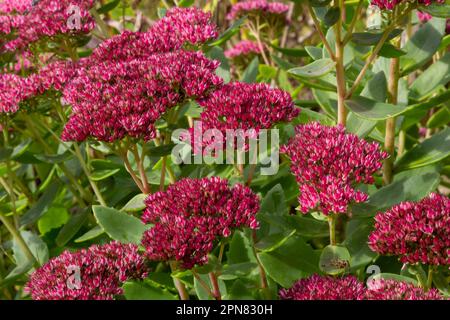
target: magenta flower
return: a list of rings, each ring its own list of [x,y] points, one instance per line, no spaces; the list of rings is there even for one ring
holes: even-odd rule
[[[290,121],[298,115],[300,111],[294,104],[290,95],[286,92],[280,89],[275,89],[266,84],[253,84],[234,82],[223,86],[204,99],[198,102],[204,109],[201,115],[202,127],[203,130],[214,129],[218,130],[226,137],[226,129],[241,129],[245,131],[252,130],[256,133],[262,129],[268,129],[272,127],[277,123]],[[208,144],[206,140],[202,142]]]
[[[210,40],[217,38],[218,34],[218,29],[216,25],[211,22],[211,13],[206,13],[197,8],[173,8],[168,10],[163,18],[154,24],[146,35],[151,47],[160,51],[170,51],[180,49],[187,43],[193,45],[200,45]]]
[[[382,10],[393,10],[395,6],[405,1],[401,0],[371,0],[371,4],[378,7]],[[433,3],[443,3],[446,1],[444,0],[417,0],[417,4],[428,6]]]
[[[26,12],[27,10],[31,8],[33,0],[2,0],[0,3],[0,14],[3,13],[3,14],[18,13],[22,14]]]
[[[16,113],[19,109],[19,104],[23,101],[36,94],[37,92],[37,86],[35,80],[32,78],[25,78],[15,74],[0,74],[0,113]]]
[[[284,289],[280,290],[279,295],[282,300],[364,300],[365,292],[364,284],[355,277],[353,276],[336,277],[313,275],[308,278],[299,280],[289,289]]]
[[[21,104],[29,101],[32,106],[31,99],[35,97],[43,94],[49,90],[61,90],[66,83],[74,76],[75,71],[75,67],[71,62],[63,61],[57,61],[44,66],[37,74],[32,74],[27,77],[22,77],[15,74],[0,74],[0,113],[14,113],[18,111]]]
[[[377,214],[375,218],[375,230],[369,237],[369,245],[372,250],[384,255],[399,255],[401,262],[414,264],[419,262],[424,264],[435,265],[450,265],[450,199],[443,195],[433,193],[419,202],[404,202],[397,205],[385,212]]]
[[[225,56],[230,59],[242,56],[246,56],[254,54],[257,55],[261,53],[261,51],[259,45],[255,42],[248,40],[243,40],[224,52]]]
[[[382,279],[378,279],[369,281],[368,286],[366,293],[366,299],[369,300],[442,300],[444,299],[440,294],[438,290],[434,289],[430,289],[429,291],[425,292],[422,288],[418,287],[411,283],[399,281]]]
[[[207,255],[213,248],[216,239],[230,236],[234,229],[246,227],[255,229],[259,226],[255,216],[259,209],[259,199],[249,188],[239,184],[232,187],[227,186],[229,181],[215,177],[211,178],[195,179],[186,178],[170,185],[166,191],[152,194],[145,200],[146,208],[142,216],[142,222],[154,224],[152,228],[144,233],[142,243],[145,248],[148,258],[152,260],[172,260],[180,261],[183,267],[187,269],[192,268],[195,264],[202,265],[208,262]]]
[[[181,49],[187,45],[196,46],[218,37],[217,26],[211,22],[211,14],[202,11],[196,8],[172,8],[166,12],[165,17],[154,23],[150,29],[144,33],[127,31],[104,42],[96,49],[91,58],[93,63],[100,61],[126,60],[131,59],[146,57],[153,54],[174,51]]]
[[[105,245],[94,245],[76,252],[65,251],[60,255],[50,260],[31,275],[25,289],[29,292],[34,300],[112,300],[114,296],[122,294],[121,285],[126,281],[132,279],[142,279],[146,277],[148,271],[143,258],[138,251],[138,246],[133,244],[122,244],[118,242],[113,242]],[[80,277],[76,278],[76,271]]]
[[[8,35],[15,28],[16,28],[23,23],[25,19],[23,14],[29,9],[31,8],[32,0],[2,0],[0,3],[0,34]],[[0,41],[0,45],[3,43]]]
[[[62,133],[62,139],[66,141],[71,140],[82,141],[89,137],[110,142],[128,136],[137,138],[150,139],[155,136],[154,122],[160,118],[168,109],[181,104],[190,99],[202,98],[217,86],[221,85],[222,79],[215,75],[215,70],[218,66],[218,62],[209,60],[200,52],[177,51],[173,52],[152,55],[145,58],[126,61],[105,61],[101,63],[79,68],[76,77],[66,85],[63,92],[65,101],[72,105],[72,114]]]
[[[2,33],[12,33],[14,39],[3,45],[5,51],[12,51],[25,48],[30,44],[44,38],[53,37],[59,35],[66,35],[85,34],[91,31],[94,27],[95,23],[89,12],[95,2],[94,0],[41,0],[29,8],[29,1],[25,1],[23,5],[19,6],[15,4],[6,5],[5,10],[17,12],[20,14],[10,18],[15,20],[9,29],[2,28]],[[68,9],[72,6],[76,6],[79,10],[79,24],[72,30],[68,22],[74,14],[78,14]]]
[[[380,151],[377,142],[369,143],[353,134],[346,133],[343,126],[330,127],[315,123],[296,126],[296,134],[287,145],[281,147],[281,152],[286,154],[291,160],[291,171],[295,176],[300,188],[300,194],[298,199],[300,206],[300,210],[304,213],[317,209],[326,215],[334,213],[347,213],[349,204],[353,202],[364,202],[369,197],[364,193],[356,189],[356,185],[363,183],[370,184],[374,183],[373,174],[381,168],[383,159],[387,158],[388,154]]]
[[[184,103],[188,100],[204,98],[212,89],[222,84],[222,79],[215,75],[215,69],[219,66],[218,62],[209,60],[200,52],[191,52],[179,49],[187,44],[198,45],[218,36],[216,26],[210,22],[211,15],[194,8],[175,8],[168,11],[165,17],[157,22],[145,33],[126,32],[107,41],[100,45],[89,58],[80,61],[76,77],[64,88],[64,100],[73,106],[73,114],[66,125],[62,135],[62,139],[82,141],[89,137],[110,142],[128,136],[150,140],[155,136],[154,124],[168,109]]]
[[[37,74],[30,76],[36,78],[36,82],[39,87],[40,92],[42,93],[50,89],[53,89],[57,91],[61,91],[67,83],[75,77],[77,69],[77,65],[69,61],[62,60],[53,62],[41,68]]]
[[[280,17],[286,20],[286,15],[289,9],[289,6],[283,3],[279,2],[269,2],[266,0],[249,0],[245,1],[239,2],[233,5],[227,17],[228,20],[234,20],[242,16],[250,14],[268,16],[272,15],[273,16]]]

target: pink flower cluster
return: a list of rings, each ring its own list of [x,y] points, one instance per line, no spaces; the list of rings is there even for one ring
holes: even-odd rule
[[[145,200],[146,208],[142,216],[142,222],[154,224],[152,228],[144,233],[142,243],[145,248],[148,258],[152,260],[165,260],[179,261],[184,268],[188,269],[197,264],[202,265],[208,262],[207,254],[213,249],[214,243],[217,238],[230,236],[233,229],[247,227],[255,229],[259,226],[255,216],[259,209],[259,199],[249,188],[239,184],[232,187],[227,186],[229,181],[215,177],[199,179],[183,179],[168,187],[166,191],[152,194]]]
[[[153,138],[155,133],[154,124],[168,109],[182,103],[188,99],[202,98],[215,87],[222,84],[222,79],[215,75],[215,70],[218,66],[218,62],[209,60],[200,52],[180,51],[150,55],[146,58],[122,61],[107,61],[93,65],[88,68],[80,68],[77,75],[64,87],[64,100],[72,106],[72,114],[62,133],[62,139],[66,141],[73,140],[82,141],[89,137],[93,137],[99,140],[110,142],[122,138],[126,135],[147,140]]]
[[[21,15],[12,15],[14,14],[3,15],[0,11],[0,37],[1,35],[0,42],[0,52],[3,51],[3,47],[5,43],[9,40],[9,35],[13,30],[17,28],[24,23],[25,17]]]
[[[395,206],[386,212],[377,214],[375,218],[375,230],[369,237],[369,245],[371,249],[383,255],[387,254],[400,256],[400,261],[406,263],[420,263],[432,265],[450,265],[450,199],[443,195],[433,193],[419,202],[404,202]]]
[[[144,33],[127,31],[104,42],[95,50],[91,59],[95,63],[99,61],[112,60],[125,60],[146,57],[152,54],[159,53],[168,52],[181,49],[187,44],[194,45],[199,45],[215,38],[218,36],[217,26],[211,22],[211,14],[204,12],[197,8],[172,8],[166,12],[165,17],[154,23],[150,29]]]
[[[146,35],[151,47],[160,51],[169,51],[182,48],[187,43],[193,45],[199,45],[213,39],[217,38],[218,34],[217,26],[211,22],[211,13],[206,13],[197,8],[173,8],[168,10],[163,18],[154,24]]]
[[[70,61],[60,60],[58,61],[52,62],[42,67],[36,75],[33,75],[29,78],[35,78],[35,82],[39,86],[41,94],[42,93],[52,88],[57,91],[61,91],[65,85],[67,83],[76,75],[77,65]]]
[[[30,6],[30,1],[26,1],[19,5],[17,1],[9,1],[3,5],[4,12],[9,13],[13,12],[18,14],[8,17],[10,23],[8,27],[1,23],[3,26],[0,31],[6,34],[13,33],[13,39],[3,45],[3,50],[12,51],[19,49],[23,49],[31,43],[35,42],[44,37],[53,37],[62,34],[81,34],[90,32],[95,27],[95,23],[88,10],[93,7],[95,0],[40,0],[35,4]],[[79,29],[72,29],[68,26],[68,22],[71,17],[79,12],[68,10],[74,5],[79,11],[80,22]]]
[[[421,288],[410,283],[399,281],[382,279],[370,280],[366,288],[363,282],[359,281],[356,277],[350,275],[339,277],[313,275],[309,277],[299,280],[289,289],[282,289],[279,293],[280,298],[284,300],[444,300],[437,289],[431,289],[426,292]]]
[[[268,84],[261,83],[253,84],[234,82],[223,86],[204,99],[200,100],[199,103],[204,109],[201,115],[202,127],[204,130],[211,129],[216,129],[220,131],[225,135],[227,129],[232,129],[255,130],[256,133],[261,129],[268,129],[279,122],[290,121],[298,115],[300,111],[294,104],[290,95],[286,92],[280,89],[271,88]]]
[[[0,3],[0,13],[6,14],[15,13],[24,13],[29,9],[32,7],[33,0],[2,0]]]
[[[291,172],[295,175],[300,188],[299,202],[301,211],[306,214],[311,210],[317,209],[326,215],[334,213],[346,213],[351,202],[364,202],[369,197],[364,193],[355,189],[356,185],[362,183],[370,184],[374,182],[372,175],[381,168],[383,159],[387,158],[388,154],[380,151],[377,143],[369,143],[353,134],[346,133],[344,126],[328,127],[315,122],[295,127],[296,134],[289,143],[281,147],[281,152],[287,154],[292,161]]]
[[[363,284],[355,276],[345,276],[340,278],[336,277],[313,275],[308,278],[302,279],[298,281],[289,289],[282,289],[279,294],[281,299],[286,300],[363,300],[365,296],[365,289]]]
[[[224,52],[225,56],[230,59],[242,56],[247,56],[253,54],[257,55],[261,53],[261,49],[257,43],[249,40],[243,40]]]
[[[187,100],[204,98],[213,89],[222,84],[222,79],[214,74],[219,62],[209,60],[200,52],[192,52],[182,49],[186,44],[197,45],[217,37],[217,27],[210,22],[211,15],[195,8],[173,8],[167,12],[165,17],[158,21],[145,33],[125,32],[106,41],[97,48],[89,58],[80,60],[76,77],[66,85],[63,93],[65,102],[71,104],[73,113],[62,134],[62,139],[82,141],[89,137],[110,142],[128,136],[149,140],[155,136],[154,123],[170,108],[182,104]]]
[[[68,251],[63,252],[60,256],[53,258],[32,274],[26,286],[26,291],[30,293],[34,300],[112,300],[114,296],[122,294],[121,284],[130,279],[142,279],[146,277],[148,271],[143,258],[138,251],[138,246],[133,244],[122,244],[118,242],[113,242],[102,246],[96,245],[72,253]],[[80,279],[76,278],[75,272],[79,272]]]
[[[399,5],[399,4],[405,2],[402,0],[371,0],[371,4],[378,7],[382,10],[393,10],[395,6]],[[433,3],[443,3],[446,1],[444,0],[417,0],[417,4],[428,6]]]
[[[14,74],[0,74],[0,113],[14,113],[19,110],[20,104],[36,96],[41,95],[50,89],[59,90],[74,76],[75,71],[75,67],[71,62],[63,61],[56,61],[44,66],[38,73],[25,77]]]
[[[0,113],[14,113],[18,111],[19,107],[19,103],[31,96],[35,94],[37,90],[35,83],[33,79],[28,79],[15,74],[0,74]]]
[[[76,63],[57,62],[32,75],[27,79],[17,78],[12,84],[3,84],[0,78],[0,86],[13,91],[19,88],[21,92],[4,92],[0,98],[3,112],[16,112],[20,102],[35,95],[40,94],[52,87],[56,90],[62,90],[65,84],[64,93],[65,102],[73,104],[74,113],[66,127],[63,137],[68,140],[83,140],[89,136],[94,136],[101,140],[110,141],[121,138],[126,134],[135,137],[151,138],[154,133],[153,123],[167,109],[190,98],[202,98],[215,86],[220,85],[223,81],[214,74],[219,63],[207,59],[199,53],[195,54],[179,50],[187,43],[198,45],[217,37],[217,27],[210,22],[211,15],[195,8],[175,8],[168,11],[165,17],[154,24],[147,33],[126,32],[102,43],[89,58],[83,59]],[[40,7],[53,13],[58,12],[66,2],[40,1],[38,7],[32,9],[35,15]],[[87,7],[94,2],[77,0],[76,4],[83,4],[82,8]],[[130,74],[125,74],[128,69]]]
[[[269,2],[266,0],[248,0],[246,1],[238,2],[233,5],[227,17],[228,20],[233,20],[238,18],[244,15],[253,13],[259,15],[268,15],[283,16],[284,20],[286,17],[285,16],[289,9],[289,6],[283,3],[279,2]]]
[[[411,283],[400,281],[382,279],[373,280],[368,282],[368,288],[366,292],[366,299],[369,300],[443,300],[444,298],[440,295],[439,291],[433,288],[425,292],[422,288],[418,287]]]

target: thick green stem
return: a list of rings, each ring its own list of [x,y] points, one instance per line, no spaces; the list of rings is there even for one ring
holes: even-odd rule
[[[330,245],[336,246],[335,245],[337,244],[336,237],[336,219],[337,217],[333,214],[332,214],[328,216],[329,229],[330,241]]]
[[[209,285],[204,281],[194,269],[191,269],[191,272],[195,278],[198,282],[203,288],[211,298],[215,298],[214,294],[211,289]]]
[[[389,158],[385,159],[383,165],[383,181],[386,186],[391,183],[393,179],[393,166],[395,158],[395,137],[396,121],[395,116],[386,120],[385,145],[385,149],[389,154]],[[389,75],[388,92],[389,90],[389,102],[395,106],[398,102],[398,85],[400,74],[400,63],[398,58],[393,58],[391,61]]]
[[[145,171],[144,165],[145,153],[145,149],[143,145],[142,148],[142,152],[140,156],[136,145],[134,145],[136,144],[132,145],[131,150],[134,156],[138,169],[140,177],[141,185],[142,185],[143,193],[148,194],[150,193],[150,188],[147,177]]]
[[[425,291],[427,291],[431,289],[433,284],[433,275],[436,270],[435,267],[430,265],[428,271],[427,286]]]
[[[216,300],[221,300],[221,294],[217,278],[215,273],[214,272],[210,272],[209,274],[209,278],[213,288],[212,292]]]
[[[165,180],[166,168],[167,157],[165,155],[162,159],[161,173],[160,180],[160,191],[164,191]]]
[[[220,246],[220,248],[218,258],[218,262],[221,263],[223,258],[225,247],[225,243],[221,243]]]
[[[146,191],[143,186],[139,178],[135,173],[128,159],[127,152],[128,151],[123,151],[125,152],[120,152],[120,156],[124,162],[126,168],[133,180],[142,193],[146,193]]]
[[[254,176],[254,174],[256,170],[257,165],[255,164],[251,164],[250,163],[248,176],[246,184],[248,186],[250,186]]]
[[[179,294],[181,300],[189,300],[189,295],[183,283],[178,279],[174,277],[173,276],[173,281],[176,288]],[[176,262],[170,262],[170,266],[173,273],[176,269],[177,270]]]

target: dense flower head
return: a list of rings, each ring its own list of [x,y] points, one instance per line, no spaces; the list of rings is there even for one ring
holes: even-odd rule
[[[306,214],[311,210],[317,209],[326,215],[333,213],[346,213],[351,202],[364,202],[369,197],[361,191],[355,189],[356,185],[362,183],[370,184],[375,182],[372,175],[381,168],[383,159],[387,158],[388,154],[380,151],[377,142],[369,143],[353,134],[346,133],[343,126],[328,127],[315,122],[295,127],[296,134],[287,145],[281,146],[281,152],[287,154],[291,160],[291,171],[295,176],[300,188],[299,202],[301,211]]]
[[[334,277],[328,276],[313,275],[308,278],[300,279],[289,289],[282,289],[279,294],[281,299],[286,300],[363,300],[365,296],[365,288],[363,283],[353,276]]]
[[[444,300],[443,296],[435,289],[431,289],[426,292],[421,288],[411,283],[389,279],[373,279],[368,281],[367,287],[355,277],[351,275],[339,277],[313,275],[309,277],[299,280],[289,289],[282,289],[279,293],[280,298],[284,300]]]
[[[32,7],[33,0],[1,0],[0,3],[0,14],[19,13],[23,13],[25,12]]]
[[[241,56],[247,56],[253,54],[260,54],[261,50],[259,46],[256,42],[248,40],[243,40],[238,43],[231,48],[225,51],[224,53],[226,57],[231,59],[234,58]]]
[[[148,271],[143,258],[138,251],[138,246],[133,244],[122,244],[118,242],[113,242],[105,245],[94,245],[76,252],[65,251],[60,255],[50,260],[31,275],[26,288],[34,300],[112,300],[114,296],[122,294],[121,284],[130,279],[141,279],[147,276]],[[72,278],[77,269],[80,273],[79,284],[70,280],[77,280]]]
[[[369,300],[443,300],[444,298],[440,295],[439,291],[433,288],[425,292],[422,288],[418,287],[411,283],[402,281],[398,281],[390,279],[374,279],[369,281],[368,286],[366,293],[366,299]]]
[[[152,26],[147,35],[152,48],[158,48],[158,51],[169,51],[179,49],[186,43],[194,45],[202,44],[212,39],[218,38],[218,29],[216,25],[211,22],[211,13],[206,13],[197,8],[172,8],[166,12],[166,15]]]
[[[43,67],[36,73],[32,74],[27,77],[23,77],[19,75],[6,73],[4,74],[0,74],[0,113],[14,113],[19,110],[20,104],[32,98],[43,94],[50,89],[59,90],[74,76],[75,70],[75,65],[68,61],[56,61],[48,64]]]
[[[3,50],[12,51],[26,47],[31,43],[35,42],[44,37],[53,37],[62,34],[70,35],[75,34],[84,34],[89,32],[95,27],[95,22],[89,11],[93,6],[96,0],[41,0],[36,2],[30,7],[26,7],[27,1],[24,6],[16,6],[12,5],[6,8],[6,10],[12,10],[19,13],[13,17],[8,17],[14,21],[9,28],[2,28],[2,33],[13,33],[13,39],[3,45]],[[74,21],[78,22],[78,18],[74,19],[74,15],[79,15],[79,25],[75,24],[72,26],[68,21]],[[74,11],[69,9],[77,7]]]
[[[202,98],[217,86],[222,85],[222,79],[215,75],[215,70],[218,66],[218,62],[207,59],[201,52],[179,51],[151,55],[145,58],[121,61],[106,61],[84,67],[77,68],[77,74],[64,88],[63,97],[66,102],[72,105],[72,114],[63,131],[62,140],[71,140],[82,141],[89,137],[109,142],[128,136],[138,138],[149,139],[153,138],[155,133],[154,124],[168,109],[183,103],[187,100]]]
[[[289,10],[289,6],[283,3],[279,2],[270,2],[266,0],[249,0],[245,1],[239,2],[233,5],[227,17],[228,20],[233,20],[238,18],[244,15],[253,13],[259,15],[270,15],[281,16],[286,20],[286,14]]]
[[[213,177],[212,178],[194,179],[185,178],[168,187],[166,191],[152,194],[145,200],[146,208],[142,216],[143,222],[155,224],[152,228],[144,233],[142,243],[146,250],[148,258],[152,260],[175,260],[180,262],[184,268],[190,268],[197,264],[201,265],[207,262],[207,255],[213,248],[216,239],[230,236],[233,229],[245,227],[255,229],[259,226],[255,216],[259,209],[259,199],[249,188],[239,184],[230,187],[227,180]]]
[[[450,199],[443,195],[432,193],[427,197],[418,202],[404,202],[397,205],[385,212],[377,214],[375,218],[375,230],[369,237],[369,245],[372,250],[384,255],[396,255],[400,256],[400,261],[406,263],[420,263],[432,265],[450,265]]]
[[[19,104],[23,101],[31,96],[35,95],[37,92],[37,87],[34,79],[22,77],[18,75],[14,74],[0,74],[0,113],[16,113],[19,109]]]
[[[125,60],[146,57],[155,53],[160,53],[173,51],[181,49],[187,44],[194,45],[200,45],[218,36],[217,26],[211,22],[211,14],[203,11],[197,8],[172,8],[166,12],[165,16],[153,24],[147,32],[134,32],[126,31],[104,42],[94,51],[92,59],[94,63],[99,61],[110,60]]]
[[[378,7],[382,10],[392,10],[398,5],[406,1],[402,0],[371,0],[371,4]],[[417,4],[428,6],[433,3],[443,3],[446,1],[444,0],[417,0]]]
[[[24,23],[25,17],[26,16],[18,15],[0,15],[0,51],[4,50],[3,49],[4,44],[8,42],[12,38],[9,34],[15,29],[22,25]]]
[[[290,121],[299,114],[299,109],[295,107],[291,97],[288,93],[280,89],[272,88],[267,84],[262,83],[252,84],[237,82],[233,82],[223,86],[204,99],[200,100],[199,103],[204,109],[201,115],[202,130],[214,129],[219,130],[225,137],[227,128],[235,130],[240,129],[244,131],[254,130],[255,133],[262,129],[268,129],[272,127],[277,123]]]
[[[41,68],[37,74],[31,76],[36,78],[36,82],[39,87],[40,92],[43,92],[53,88],[58,91],[62,90],[65,84],[67,83],[75,76],[76,72],[77,65],[69,61],[61,60],[50,63]]]

